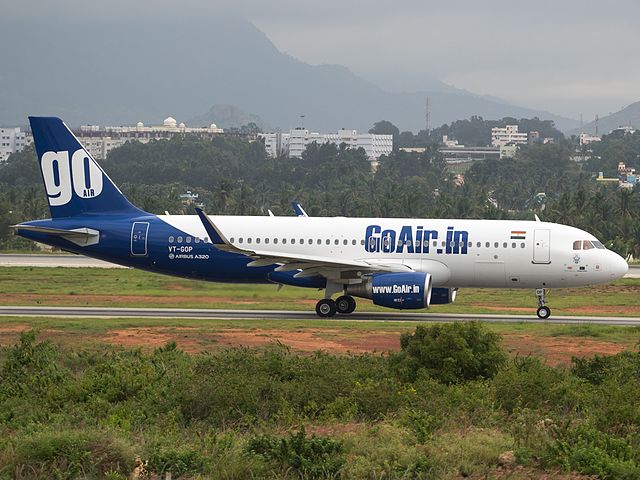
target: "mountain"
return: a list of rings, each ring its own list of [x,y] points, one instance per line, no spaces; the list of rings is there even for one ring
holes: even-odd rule
[[[554,120],[560,129],[577,127],[577,122],[545,112],[514,106],[494,98],[476,95],[430,80],[431,90],[415,93],[395,93],[387,91],[355,75],[347,68],[337,65],[310,65],[280,52],[264,34],[247,21],[235,18],[197,18],[188,22],[165,20],[150,16],[106,21],[99,16],[89,22],[61,16],[53,21],[49,19],[0,17],[0,44],[20,47],[3,49],[4,68],[0,69],[0,124],[24,124],[27,114],[61,115],[72,126],[86,123],[109,124],[158,123],[169,114],[181,121],[200,116],[212,105],[233,105],[242,110],[255,113],[271,125],[285,130],[300,125],[304,114],[304,126],[321,131],[334,131],[343,127],[366,131],[376,121],[384,119],[394,122],[403,131],[424,129],[425,99],[430,98],[432,126],[475,115],[491,118],[536,116]],[[208,121],[222,123],[214,117]]]
[[[606,134],[617,127],[624,126],[631,126],[640,129],[640,101],[633,103],[619,111],[599,119],[597,123],[598,135]],[[593,121],[580,128],[576,128],[566,133],[573,134],[578,135],[584,133],[596,134],[596,122]]]
[[[213,123],[222,128],[236,128],[253,123],[257,125],[263,131],[269,131],[274,129],[268,124],[258,115],[247,113],[243,110],[233,105],[214,105],[205,113],[189,119],[186,123],[191,126],[207,126]]]

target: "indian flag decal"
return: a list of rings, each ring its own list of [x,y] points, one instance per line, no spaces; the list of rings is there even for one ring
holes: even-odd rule
[[[511,231],[511,237],[509,237],[513,240],[525,240],[526,236],[526,231]]]

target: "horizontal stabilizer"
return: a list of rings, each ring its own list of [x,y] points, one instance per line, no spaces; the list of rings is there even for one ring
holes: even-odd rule
[[[18,224],[11,227],[20,230],[46,234],[63,238],[79,246],[89,246],[99,243],[100,232],[89,228],[65,229],[46,227],[34,225],[22,225]]]

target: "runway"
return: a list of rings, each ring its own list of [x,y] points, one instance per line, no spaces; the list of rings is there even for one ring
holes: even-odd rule
[[[85,267],[100,268],[129,268],[81,255],[69,254],[0,254],[0,266],[31,267],[60,267],[81,268]]]
[[[528,315],[461,314],[385,312],[357,312],[347,316],[337,316],[330,319],[319,319],[313,311],[254,310],[190,309],[151,308],[66,307],[0,306],[0,316],[111,318],[166,318],[235,320],[243,319],[250,320],[328,321],[333,322],[349,321],[370,322],[450,322],[472,320],[494,323],[512,323],[516,322],[552,324],[595,324],[629,326],[640,326],[640,317],[557,316],[544,320],[538,319],[534,314]]]
[[[40,267],[73,267],[77,268],[81,267],[102,268],[129,268],[122,266],[80,255],[66,254],[0,254],[0,266]],[[625,278],[640,278],[640,265],[631,265]]]

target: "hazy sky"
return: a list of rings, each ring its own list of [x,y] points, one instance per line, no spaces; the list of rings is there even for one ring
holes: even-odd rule
[[[26,0],[5,6],[11,15],[56,17],[60,15],[133,21],[141,16],[173,18],[177,21],[229,12],[247,18],[267,34],[279,49],[305,62],[343,64],[361,76],[389,90],[412,91],[428,89],[433,77],[475,93],[497,96],[519,105],[547,110],[559,114],[590,121],[596,113],[603,116],[640,99],[640,0],[539,0],[535,2],[495,0],[430,0],[370,1],[326,0],[313,2],[302,0],[185,0],[178,2],[166,0],[115,0],[100,3],[81,0]]]

